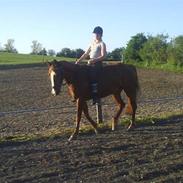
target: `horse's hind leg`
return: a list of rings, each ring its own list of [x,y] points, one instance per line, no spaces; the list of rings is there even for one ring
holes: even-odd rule
[[[86,117],[93,127],[95,131],[96,135],[98,133],[97,128],[97,123],[93,121],[89,114],[88,109],[87,103],[85,101],[83,104],[83,110]]]
[[[70,136],[69,141],[70,141],[77,138],[78,132],[79,134],[79,129],[81,118],[83,107],[83,103],[79,98],[77,101],[77,109],[76,124],[76,128],[73,134]]]
[[[119,108],[116,114],[113,119],[112,124],[112,130],[116,130],[115,129],[117,125],[118,119],[122,111],[125,106],[125,104],[121,98],[121,96],[119,92],[118,94],[114,94],[113,97],[118,105],[119,107]]]
[[[127,96],[128,103],[127,101],[127,106],[125,108],[125,114],[130,115],[134,114],[133,113],[133,111],[130,98],[128,97]]]
[[[132,120],[129,126],[128,125],[128,130],[130,130],[135,127],[135,116],[137,107],[136,98],[136,93],[132,94],[128,94],[127,92],[128,98],[128,104],[132,110],[131,113],[132,111]]]

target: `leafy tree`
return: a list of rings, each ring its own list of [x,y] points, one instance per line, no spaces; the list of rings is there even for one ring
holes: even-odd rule
[[[15,43],[14,39],[8,39],[6,44],[3,46],[5,46],[4,51],[12,53],[17,53],[17,51],[14,46],[14,41]]]
[[[32,43],[31,47],[32,51],[31,54],[35,54],[36,55],[40,53],[42,49],[42,45],[36,40],[33,40]]]
[[[107,57],[106,55],[107,59],[108,60],[112,60],[111,52],[107,52]]]
[[[60,56],[66,57],[75,58],[79,58],[84,52],[85,51],[79,48],[74,50],[72,50],[69,48],[64,48],[59,52],[58,51],[57,56],[58,56],[62,57]]]
[[[131,38],[131,39],[127,44],[127,46],[124,52],[124,56],[126,61],[142,61],[142,59],[139,53],[139,52],[141,48],[142,50],[144,43],[146,43],[147,39],[145,35],[143,33],[139,33],[137,34]]]
[[[76,58],[80,58],[84,53],[85,51],[79,48],[75,50],[75,54]]]
[[[70,57],[71,55],[71,49],[69,48],[64,48],[59,52],[58,51],[57,56],[59,56],[62,57],[60,56],[66,57]]]
[[[167,61],[167,45],[168,47],[167,40],[168,36],[166,35],[161,34],[154,37],[152,36],[148,36],[148,39],[141,50],[140,51],[140,56],[144,62],[145,61],[149,66],[151,63],[155,64],[159,64],[166,63]]]
[[[44,48],[37,54],[40,55],[47,55],[47,52],[45,48]]]
[[[61,51],[59,52],[57,52],[56,56],[58,57],[62,57],[63,56]]]
[[[68,57],[72,58],[76,58],[76,54],[75,50],[70,50],[70,53]]]
[[[71,49],[69,48],[63,48],[61,51],[63,56],[68,57],[70,57],[71,53]]]
[[[168,50],[168,63],[173,65],[182,66],[183,66],[183,36],[181,36],[183,35],[179,36],[174,39],[169,43]]]
[[[55,56],[56,54],[56,53],[53,49],[49,49],[48,51],[48,55],[51,56]]]
[[[107,55],[107,59],[109,60],[120,61],[122,58],[122,53],[124,49],[125,48],[118,48],[114,49],[111,53],[110,51]]]

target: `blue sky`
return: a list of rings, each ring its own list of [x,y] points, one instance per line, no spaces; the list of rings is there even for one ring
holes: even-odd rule
[[[183,27],[182,23],[183,17],[183,0],[102,0],[0,0],[0,43],[2,47],[6,43],[7,39],[13,38],[15,41],[15,48],[21,53],[30,53],[31,51],[30,45],[33,40],[37,40],[39,42],[47,49],[53,49],[56,51],[60,51],[63,47],[68,47],[72,49],[81,48],[85,50],[88,46],[92,38],[92,32],[94,27],[99,25],[103,27],[104,31],[103,39],[107,46],[107,50],[109,51],[126,45],[130,38],[136,34],[142,32],[146,34],[150,34],[155,35],[159,33],[168,34],[171,38],[183,34]]]

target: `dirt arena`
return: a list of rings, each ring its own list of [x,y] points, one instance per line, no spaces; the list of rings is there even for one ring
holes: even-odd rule
[[[63,87],[62,92],[57,98],[50,95],[50,82],[47,75],[47,67],[34,67],[0,68],[0,138],[8,141],[0,142],[0,182],[107,182],[183,182],[183,78],[183,74],[178,74],[155,70],[138,69],[139,78],[141,89],[138,99],[137,121],[137,127],[134,131],[126,132],[126,126],[120,124],[117,130],[113,132],[107,128],[102,130],[100,134],[96,136],[93,132],[81,132],[77,140],[70,142],[67,141],[69,134],[64,132],[65,129],[74,129],[75,125],[75,115],[76,111],[75,104],[71,102],[67,92],[66,86]],[[104,123],[110,123],[116,109],[115,104],[110,96],[102,100],[103,108]],[[41,137],[20,142],[8,140],[17,136],[39,136]],[[89,100],[90,112],[94,120],[96,114],[95,107],[91,105]],[[82,127],[89,124],[83,116],[82,123]],[[127,115],[123,118],[121,115],[121,121],[130,119]],[[52,133],[63,131],[58,135],[52,137]],[[41,136],[46,134],[46,139]],[[141,119],[143,123],[138,124]],[[158,119],[153,122],[153,118]]]

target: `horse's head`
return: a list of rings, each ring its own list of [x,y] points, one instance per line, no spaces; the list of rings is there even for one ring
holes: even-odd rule
[[[48,74],[50,78],[51,82],[51,94],[53,94],[55,96],[59,94],[61,90],[61,88],[63,81],[63,69],[61,63],[56,61],[56,60],[53,61],[48,63]]]

